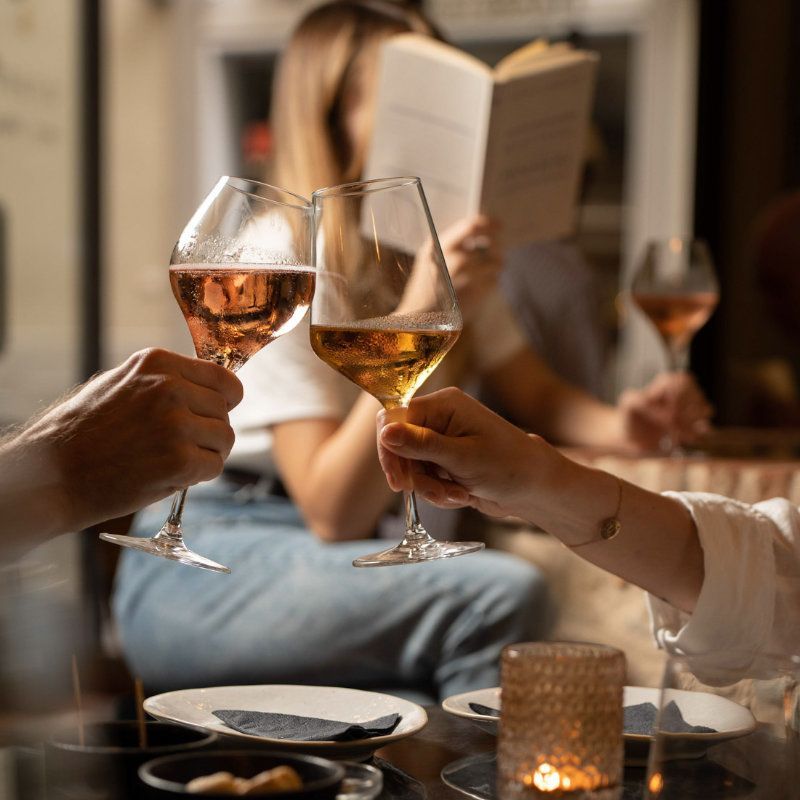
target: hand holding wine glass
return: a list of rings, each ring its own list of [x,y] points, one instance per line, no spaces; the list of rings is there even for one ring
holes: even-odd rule
[[[418,178],[390,178],[347,184],[317,191],[313,195],[316,243],[317,286],[311,313],[311,345],[322,360],[379,400],[392,419],[403,420],[407,403],[457,340],[463,321],[420,183]],[[482,542],[438,542],[420,525],[413,491],[404,495],[406,527],[405,537],[399,546],[354,560],[359,567],[414,563],[474,552],[483,548]]]
[[[198,357],[224,366],[235,371],[270,341],[294,328],[306,313],[313,295],[315,282],[311,261],[312,230],[311,209],[306,199],[283,190],[253,181],[223,177],[201,204],[177,241],[170,262],[169,277],[172,290],[187,322]],[[167,521],[155,537],[145,538],[101,533],[101,539],[211,571],[230,572],[229,568],[194,553],[183,542],[181,520],[187,489],[176,493]]]

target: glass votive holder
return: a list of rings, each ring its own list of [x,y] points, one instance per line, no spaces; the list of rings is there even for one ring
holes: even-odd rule
[[[625,665],[625,655],[617,649],[597,644],[542,642],[507,645],[501,658],[501,680],[502,702],[497,755],[497,787],[500,800],[521,800],[525,798],[557,798],[607,800],[620,796],[623,770],[622,705]]]

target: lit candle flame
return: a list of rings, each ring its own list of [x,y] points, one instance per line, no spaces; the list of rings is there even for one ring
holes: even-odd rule
[[[648,787],[651,794],[656,795],[660,794],[664,784],[663,777],[660,772],[654,772],[649,781]]]
[[[562,777],[557,769],[548,763],[544,763],[539,765],[533,774],[533,784],[539,791],[546,792],[552,792],[565,789],[569,790],[571,782],[567,776]]]

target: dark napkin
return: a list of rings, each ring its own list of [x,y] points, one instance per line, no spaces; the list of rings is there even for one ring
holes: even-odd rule
[[[485,716],[500,718],[500,711],[496,709],[477,703],[469,702],[468,704],[470,709],[475,713]]]
[[[657,712],[657,707],[653,703],[646,702],[624,707],[624,717],[623,728],[625,733],[643,735],[653,735]],[[662,730],[671,733],[716,733],[715,729],[708,727],[688,724],[683,718],[680,710],[675,702],[671,701],[664,708],[661,723]]]
[[[349,723],[280,713],[238,710],[218,710],[211,712],[226,725],[242,733],[276,739],[304,741],[352,741],[390,734],[399,724],[401,716],[395,713],[361,723]]]

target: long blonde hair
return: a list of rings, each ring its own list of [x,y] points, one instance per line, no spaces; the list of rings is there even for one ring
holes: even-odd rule
[[[285,50],[276,75],[271,116],[275,142],[275,159],[271,181],[308,198],[315,189],[360,179],[364,153],[349,153],[345,138],[342,102],[348,91],[362,77],[361,70],[375,69],[379,47],[388,38],[396,34],[410,31],[439,36],[435,26],[416,8],[405,2],[386,0],[332,0],[314,9],[306,15],[296,28]]]

